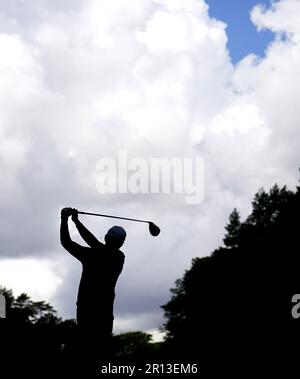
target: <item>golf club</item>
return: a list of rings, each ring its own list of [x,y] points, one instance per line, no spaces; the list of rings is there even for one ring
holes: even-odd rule
[[[158,236],[160,233],[160,228],[155,224],[153,222],[139,219],[128,218],[124,217],[108,215],[103,214],[93,213],[88,212],[78,211],[78,214],[90,215],[103,217],[120,219],[125,220],[140,222],[149,224],[149,231],[152,236]]]

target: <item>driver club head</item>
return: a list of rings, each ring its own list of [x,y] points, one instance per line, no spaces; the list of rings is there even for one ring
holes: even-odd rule
[[[160,233],[160,229],[157,225],[152,222],[149,222],[149,231],[152,236],[158,236]]]

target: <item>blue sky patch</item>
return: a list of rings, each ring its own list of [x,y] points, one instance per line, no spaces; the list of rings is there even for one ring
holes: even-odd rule
[[[228,46],[233,63],[235,63],[250,53],[254,53],[262,57],[264,56],[264,51],[268,44],[273,40],[274,34],[270,31],[257,31],[250,18],[250,10],[257,4],[270,5],[271,0],[206,0],[206,2],[209,6],[209,12],[210,16],[225,22],[227,24]]]

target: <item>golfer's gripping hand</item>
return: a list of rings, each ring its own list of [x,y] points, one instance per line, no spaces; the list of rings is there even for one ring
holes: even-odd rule
[[[66,207],[62,209],[61,212],[61,218],[64,219],[69,219],[67,218],[73,214],[73,208],[70,207]]]
[[[75,224],[78,220],[78,210],[74,208],[72,208],[72,220]]]

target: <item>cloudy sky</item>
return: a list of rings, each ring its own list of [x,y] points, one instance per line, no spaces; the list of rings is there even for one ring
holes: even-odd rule
[[[28,292],[35,300],[44,299],[50,301],[62,317],[71,318],[75,316],[75,302],[81,267],[59,244],[59,215],[61,206],[71,206],[83,210],[154,220],[161,228],[161,235],[156,238],[150,236],[144,224],[117,222],[127,228],[128,238],[123,250],[126,255],[126,265],[118,283],[115,307],[115,332],[156,329],[164,322],[160,306],[168,301],[171,287],[190,265],[192,257],[206,255],[221,244],[225,225],[232,209],[236,206],[244,217],[248,214],[253,194],[262,186],[268,188],[276,182],[294,188],[298,180],[300,141],[299,135],[300,61],[300,0],[263,1],[246,0],[241,7],[235,1],[173,0],[0,0],[0,239],[0,284],[13,289],[15,293]],[[202,158],[204,162],[204,200],[199,204],[187,205],[184,194],[100,194],[97,188],[97,162],[105,157],[117,160],[119,150],[125,150],[130,158],[140,157],[149,162],[152,157]],[[101,239],[114,222],[85,216],[80,219]],[[80,238],[72,227],[73,238],[80,243]]]

